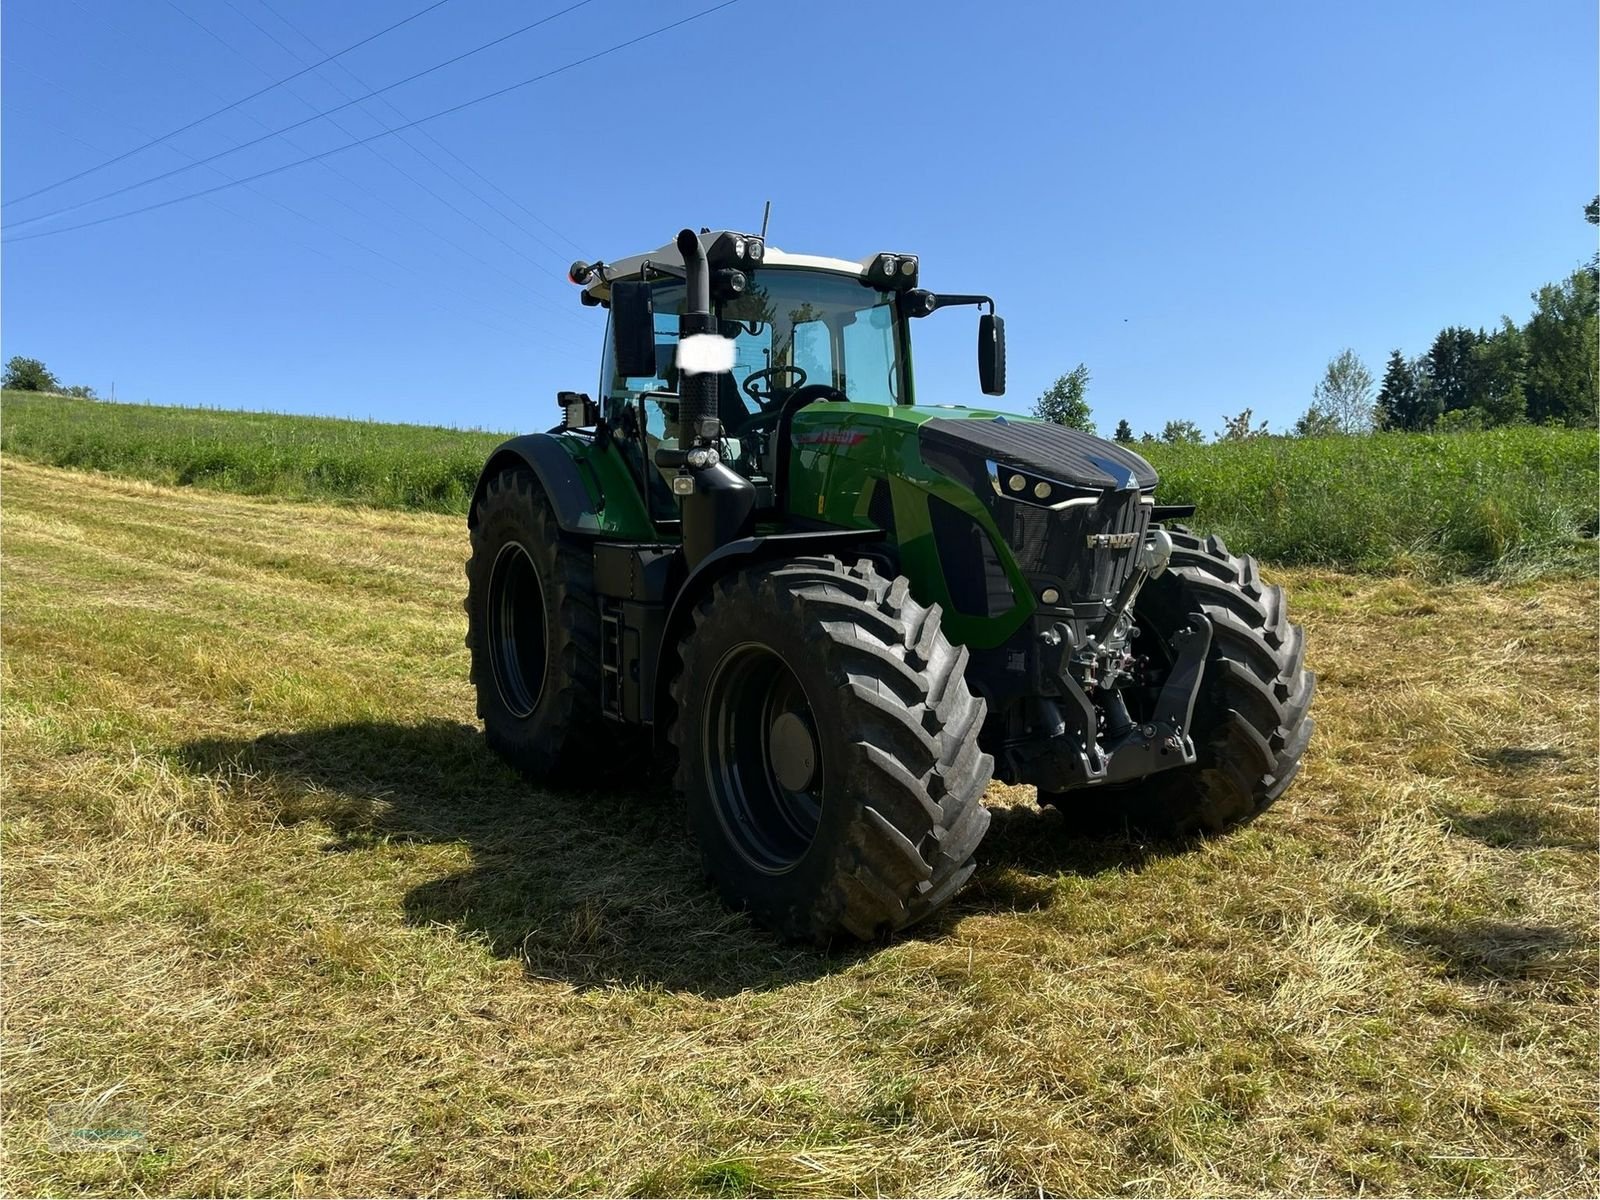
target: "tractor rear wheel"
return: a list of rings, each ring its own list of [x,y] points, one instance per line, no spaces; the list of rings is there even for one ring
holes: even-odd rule
[[[1040,801],[1072,814],[1093,815],[1100,823],[1114,819],[1153,834],[1172,836],[1213,833],[1251,820],[1283,795],[1296,775],[1316,722],[1308,715],[1316,678],[1305,666],[1303,629],[1287,620],[1283,588],[1263,583],[1254,558],[1231,555],[1217,536],[1202,539],[1181,528],[1167,528],[1175,547],[1167,572],[1145,584],[1133,609],[1142,637],[1167,645],[1191,613],[1203,613],[1212,623],[1213,637],[1193,710],[1191,735],[1198,754],[1196,763],[1125,785],[1059,794],[1040,793]]]
[[[537,782],[592,760],[584,753],[603,721],[599,707],[600,628],[594,597],[592,555],[586,546],[561,534],[543,491],[528,468],[514,466],[491,478],[474,508],[466,601],[472,679],[488,746],[526,776]]]
[[[940,609],[915,603],[904,579],[887,580],[865,561],[849,568],[835,558],[818,556],[755,566],[720,577],[696,606],[671,691],[676,711],[671,737],[678,754],[676,785],[707,871],[725,900],[786,937],[823,941],[842,932],[866,940],[924,919],[947,901],[975,869],[973,854],[990,821],[982,800],[994,763],[976,745],[986,708],[964,682],[967,651],[953,647],[940,631]]]

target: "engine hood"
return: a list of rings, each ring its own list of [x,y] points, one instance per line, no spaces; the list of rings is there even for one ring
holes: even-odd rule
[[[925,448],[966,457],[979,457],[1002,466],[1020,468],[1059,482],[1093,490],[1148,491],[1157,485],[1157,473],[1145,459],[1117,443],[1049,422],[1005,415],[979,416],[960,418],[938,417],[920,424],[919,437]]]

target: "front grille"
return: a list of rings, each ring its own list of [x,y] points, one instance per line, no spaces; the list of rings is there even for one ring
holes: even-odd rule
[[[1085,549],[1091,556],[1094,566],[1094,575],[1091,587],[1091,599],[1115,595],[1133,571],[1139,547],[1148,527],[1151,505],[1142,503],[1138,493],[1117,493],[1110,517],[1112,527],[1085,531]],[[1113,534],[1133,534],[1126,546],[1089,547],[1090,536],[1101,532]],[[1098,512],[1107,506],[1103,500],[1093,511]]]
[[[1024,575],[1041,586],[1047,582],[1061,589],[1065,603],[1095,602],[1115,595],[1131,573],[1149,523],[1151,506],[1135,491],[1105,492],[1096,503],[1056,510],[1003,500],[993,508]],[[1115,539],[1122,544],[1090,545],[1091,537],[1101,534],[1134,536]]]

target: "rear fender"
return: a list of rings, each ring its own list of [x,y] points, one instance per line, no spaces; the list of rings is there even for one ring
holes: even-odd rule
[[[597,505],[576,464],[553,434],[535,433],[513,438],[501,444],[489,457],[476,485],[469,514],[469,526],[475,525],[477,508],[487,489],[489,481],[509,467],[524,466],[532,471],[549,503],[560,528],[567,532],[597,532],[592,517]],[[585,524],[585,516],[592,518]]]
[[[534,433],[509,439],[494,450],[479,477],[469,511],[469,526],[476,524],[476,509],[491,479],[509,467],[523,466],[533,473],[548,500],[560,530],[570,534],[615,537],[641,541],[661,540],[646,514],[636,481],[623,459],[614,438],[605,441],[575,434]]]

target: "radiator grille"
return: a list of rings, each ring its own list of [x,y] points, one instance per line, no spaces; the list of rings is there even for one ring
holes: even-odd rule
[[[1031,580],[1048,579],[1059,584],[1068,603],[1099,601],[1115,594],[1133,571],[1138,549],[1149,527],[1151,506],[1141,502],[1140,492],[1105,492],[1096,503],[1057,510],[1004,501],[994,507],[1002,529],[1024,575]],[[1100,546],[1090,542],[1098,534],[1133,535],[1127,545]]]

